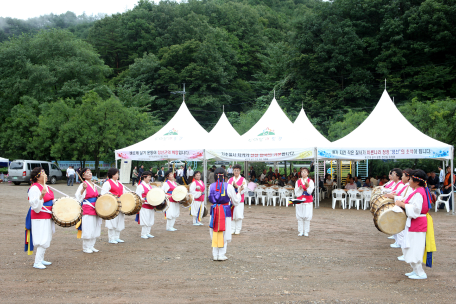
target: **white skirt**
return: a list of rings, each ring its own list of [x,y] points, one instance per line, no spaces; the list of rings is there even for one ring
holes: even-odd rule
[[[152,209],[141,208],[139,216],[140,218],[140,225],[150,227],[154,225],[154,219],[155,211],[156,210]]]
[[[225,231],[223,232],[224,242],[231,242],[231,219],[230,217],[226,217],[225,222]],[[210,230],[210,235],[212,241],[213,232],[213,230],[211,227]],[[211,221],[211,216],[209,220],[210,223]]]
[[[233,216],[233,220],[242,220],[244,217],[244,203],[240,202],[237,206],[234,207]]]
[[[312,220],[313,212],[313,203],[300,203],[302,204],[297,204],[295,205],[296,213],[296,218],[299,220]]]
[[[33,245],[35,246],[39,246],[45,248],[45,249],[49,247],[52,239],[52,225],[53,223],[51,219],[32,219],[31,221],[32,227],[32,231]]]
[[[204,201],[198,201],[194,200],[192,203],[191,208],[191,215],[194,216],[198,216],[199,209],[200,209],[202,203],[203,205]]]
[[[91,239],[95,238],[100,237],[101,231],[101,225],[102,221],[100,220],[102,219],[97,216],[91,215],[83,215],[82,218],[82,233],[81,238],[84,239]]]
[[[166,212],[166,218],[170,220],[178,218],[180,214],[180,203],[170,202],[170,206]]]
[[[106,220],[105,223],[105,227],[109,229],[113,229],[117,231],[121,231],[125,229],[125,225],[124,220],[125,220],[125,216],[124,214],[120,212],[117,217],[111,220]]]
[[[420,263],[423,261],[424,249],[425,251],[426,232],[412,232],[408,231],[406,235],[406,243],[410,245],[408,248],[403,248],[405,262],[410,263]]]

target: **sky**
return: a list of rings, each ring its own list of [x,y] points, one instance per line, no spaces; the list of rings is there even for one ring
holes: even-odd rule
[[[80,15],[85,12],[88,15],[96,15],[99,13],[112,14],[120,12],[121,13],[129,9],[132,9],[139,0],[55,0],[23,0],[19,1],[9,0],[0,0],[0,17],[10,17],[20,19],[26,19],[52,13],[55,14],[61,14],[70,11],[74,12],[76,15]]]

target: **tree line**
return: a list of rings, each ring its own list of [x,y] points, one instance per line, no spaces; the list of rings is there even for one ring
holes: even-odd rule
[[[12,158],[71,158],[108,160],[113,157],[113,149],[134,143],[151,135],[172,117],[182,101],[181,91],[185,82],[186,101],[191,113],[209,132],[220,117],[222,106],[236,130],[242,134],[260,118],[272,99],[274,89],[279,103],[291,120],[295,120],[302,105],[317,129],[330,140],[335,140],[345,135],[362,122],[378,101],[387,78],[388,91],[404,115],[423,132],[446,143],[455,145],[456,86],[455,82],[456,8],[454,1],[438,0],[337,0],[331,1],[309,0],[210,0],[181,2],[163,1],[156,3],[140,0],[132,10],[109,16],[77,16],[70,12],[60,15],[49,15],[23,21],[7,18],[0,19],[0,103],[2,107],[0,118],[4,126],[0,138],[0,154]],[[378,131],[386,130],[391,123],[386,120]],[[98,144],[97,135],[105,140]],[[111,112],[102,109],[119,109]]]

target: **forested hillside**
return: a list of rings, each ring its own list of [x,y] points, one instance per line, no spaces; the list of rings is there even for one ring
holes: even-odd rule
[[[182,101],[181,91],[185,82],[186,100],[191,112],[204,128],[210,130],[219,118],[223,105],[231,122],[240,133],[247,131],[259,118],[272,99],[274,88],[279,103],[293,121],[302,105],[316,127],[331,140],[339,138],[357,126],[375,106],[387,82],[388,91],[405,116],[424,132],[442,141],[455,145],[456,81],[456,1],[436,0],[337,0],[330,2],[314,0],[210,0],[181,3],[163,1],[158,4],[140,0],[133,10],[110,16],[77,16],[71,12],[61,15],[49,15],[24,21],[0,17],[0,99],[3,130],[0,140],[0,155],[7,157],[76,158],[110,157],[113,148],[139,141],[152,134],[173,115]],[[112,125],[113,130],[128,130],[117,139],[111,138],[102,144],[93,140],[94,151],[64,149],[75,141],[73,130],[99,132],[96,126],[101,121],[88,121],[87,125],[78,120],[87,108],[106,107],[105,103],[118,106],[117,123]],[[380,132],[395,124],[385,119],[385,125],[374,131]],[[60,108],[66,118],[58,117],[54,104]],[[94,115],[92,119],[106,121],[104,117]],[[128,113],[129,120],[122,119]]]

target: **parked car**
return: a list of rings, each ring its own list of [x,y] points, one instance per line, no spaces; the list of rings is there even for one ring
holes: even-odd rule
[[[221,165],[229,166],[230,164],[230,162],[228,161],[215,161],[214,165],[215,164],[217,166],[223,166]]]
[[[63,179],[63,174],[60,168],[56,164],[49,162],[45,161],[33,160],[15,160],[11,162],[8,171],[8,179],[16,185],[18,185],[23,182],[30,183],[31,171],[36,167],[42,167],[48,177],[48,181],[52,184],[54,184],[59,180]]]
[[[174,161],[170,161],[170,164],[171,168],[174,163],[175,167],[176,168],[177,168],[181,166],[185,166],[185,163],[183,161],[179,160],[172,160]]]

